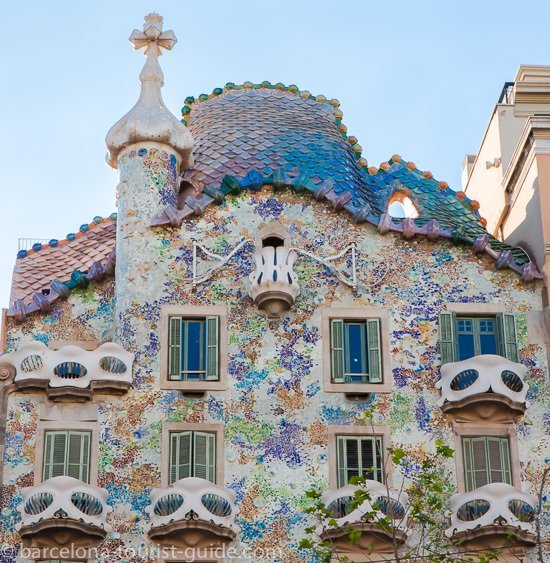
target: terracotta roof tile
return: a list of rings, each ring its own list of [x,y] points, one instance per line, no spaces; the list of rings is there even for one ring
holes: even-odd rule
[[[104,263],[115,248],[116,236],[116,221],[109,219],[105,219],[97,224],[93,223],[89,225],[89,230],[77,233],[74,240],[59,241],[57,246],[44,245],[39,251],[29,251],[27,255],[18,259],[14,268],[10,301],[10,306],[17,300],[21,300],[26,303],[32,300],[33,293],[49,288],[53,280],[68,281],[74,270],[87,271],[95,261]]]

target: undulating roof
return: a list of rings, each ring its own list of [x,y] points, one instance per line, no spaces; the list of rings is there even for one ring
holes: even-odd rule
[[[336,210],[348,212],[354,221],[372,223],[381,232],[398,231],[406,238],[424,234],[431,240],[443,237],[457,243],[472,245],[474,252],[484,252],[495,259],[497,268],[512,268],[527,281],[542,277],[523,249],[504,244],[487,233],[477,202],[471,200],[462,192],[455,192],[444,182],[435,180],[430,172],[418,170],[414,164],[396,155],[378,167],[369,167],[356,138],[348,135],[337,100],[316,96],[292,86],[265,83],[237,86],[230,83],[208,95],[187,98],[181,114],[195,141],[193,167],[182,174],[182,189],[178,206],[169,206],[151,224],[179,226],[184,219],[202,214],[207,205],[223,203],[228,195],[246,190],[258,191],[265,185],[309,193],[317,200],[328,200]],[[102,278],[113,271],[116,230],[114,218],[106,219],[97,218],[68,239],[19,253],[14,273],[9,314],[21,318],[36,310],[47,310],[51,303],[72,289]],[[395,197],[409,197],[418,212],[418,217],[397,218],[389,216],[388,205]]]
[[[377,226],[380,232],[397,231],[409,238],[417,234],[426,235],[432,240],[442,237],[473,246],[476,252],[485,252],[496,260],[498,268],[508,267],[518,272],[527,280],[540,276],[525,250],[507,245],[488,234],[477,202],[469,199],[464,193],[451,190],[447,183],[435,180],[430,172],[418,170],[414,163],[405,161],[396,155],[378,167],[369,167],[356,138],[348,135],[337,100],[312,95],[295,87],[264,82],[260,84],[246,83],[240,87],[230,83],[208,95],[187,98],[181,113],[195,140],[194,166],[182,174],[184,196],[177,207],[169,207],[153,221],[154,225],[179,225],[183,219],[202,213],[207,205],[222,203],[228,194],[246,190],[256,191],[267,185],[311,193],[318,200],[326,199],[338,210],[346,210],[356,222],[368,222]],[[392,218],[387,212],[389,204],[396,195],[405,195],[411,199],[418,211],[418,218]]]

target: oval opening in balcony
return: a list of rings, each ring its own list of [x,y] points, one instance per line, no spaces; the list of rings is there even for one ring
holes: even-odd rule
[[[41,369],[43,365],[42,359],[40,355],[32,355],[25,358],[20,364],[21,370],[27,373]]]
[[[230,503],[224,498],[215,494],[209,493],[205,494],[201,497],[201,501],[203,505],[208,511],[217,516],[224,517],[231,515],[232,509]]]
[[[184,497],[178,494],[168,494],[159,499],[156,503],[154,509],[154,514],[161,517],[170,515],[177,511],[182,505],[184,501]]]
[[[405,509],[403,505],[396,500],[386,496],[381,496],[376,499],[376,504],[383,513],[387,516],[394,520],[400,520],[404,518],[405,514]]]
[[[111,356],[104,357],[100,359],[100,366],[103,370],[113,374],[122,374],[127,371],[127,367],[125,363],[121,360],[115,357]]]
[[[57,365],[54,369],[54,374],[59,377],[63,379],[77,379],[86,376],[87,370],[83,365],[77,362],[64,362]]]
[[[476,382],[479,376],[479,372],[474,369],[469,369],[461,372],[454,377],[450,384],[450,388],[454,391],[461,391],[466,389],[472,385]]]
[[[98,516],[103,512],[103,508],[101,502],[94,496],[88,493],[82,492],[76,492],[72,494],[71,499],[72,504],[79,510],[85,514],[89,516]]]
[[[509,501],[508,506],[510,510],[519,521],[529,523],[533,522],[535,519],[535,510],[531,505],[524,501],[517,499],[513,499]]]
[[[42,492],[34,495],[28,499],[25,505],[25,512],[30,515],[37,515],[41,513],[45,510],[52,504],[53,500],[53,496],[49,493]]]
[[[344,496],[336,499],[330,503],[327,507],[327,511],[332,514],[334,518],[341,518],[348,515],[352,511],[351,507],[354,497],[350,496]]]
[[[457,517],[459,520],[467,522],[476,520],[481,517],[489,511],[490,507],[490,502],[486,500],[482,499],[474,499],[464,504],[458,509],[457,513]]]
[[[520,392],[523,388],[523,383],[520,377],[515,373],[509,370],[504,370],[501,374],[501,378],[504,384],[512,391],[516,392]]]

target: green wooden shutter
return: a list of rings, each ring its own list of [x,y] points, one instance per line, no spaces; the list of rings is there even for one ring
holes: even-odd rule
[[[347,465],[345,451],[345,438],[341,436],[337,436],[337,467],[338,483],[338,487],[342,487],[347,485]]]
[[[181,479],[192,476],[191,469],[191,456],[192,452],[191,447],[192,432],[187,431],[185,432],[174,432],[170,433],[170,465],[169,472],[170,484]]]
[[[369,373],[369,383],[382,383],[382,365],[381,348],[380,325],[380,319],[367,319],[367,341],[368,351]]]
[[[440,353],[441,357],[441,363],[444,364],[456,361],[457,355],[457,346],[455,334],[455,325],[456,315],[452,312],[443,312],[439,314]]]
[[[89,482],[89,468],[90,446],[90,432],[78,432],[70,431],[68,434],[68,445],[66,455],[66,475],[73,477],[87,483]]]
[[[45,433],[45,448],[43,470],[43,480],[45,480],[65,474],[65,467],[66,449],[67,433],[62,431],[58,432],[52,431]]]
[[[214,433],[194,432],[193,437],[194,463],[193,462],[194,476],[200,478],[215,482],[215,441],[216,437]]]
[[[181,360],[182,362],[181,353],[181,317],[169,317],[169,336],[168,334],[169,343],[168,374],[169,379],[173,380],[177,380],[181,379]]]
[[[497,322],[500,354],[504,357],[514,362],[518,362],[517,332],[515,315],[508,313],[501,313],[497,315]]]
[[[343,340],[344,322],[340,319],[333,319],[330,324],[331,342],[331,366],[332,382],[337,383],[344,383],[344,359]]]
[[[489,469],[489,478],[491,483],[496,483],[501,482],[511,484],[510,461],[509,443],[507,438],[493,437],[489,437],[486,439],[487,443],[487,454]]]
[[[206,374],[206,380],[219,380],[219,317],[206,317],[206,364],[205,368]]]

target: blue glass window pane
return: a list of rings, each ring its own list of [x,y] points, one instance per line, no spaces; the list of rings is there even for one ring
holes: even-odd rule
[[[190,379],[194,378],[199,379],[201,375],[197,372],[204,372],[204,320],[186,320],[184,323],[184,330],[182,331],[184,360],[184,372],[195,372],[195,373],[189,373],[187,378]]]
[[[480,354],[497,354],[497,349],[496,336],[493,334],[480,334]]]
[[[349,322],[345,324],[346,330],[346,337],[345,341],[346,347],[345,351],[346,357],[346,372],[349,374],[368,374],[366,362],[366,323]]]
[[[459,360],[462,360],[470,358],[476,355],[475,350],[475,342],[473,334],[461,333],[459,331],[458,338]]]

